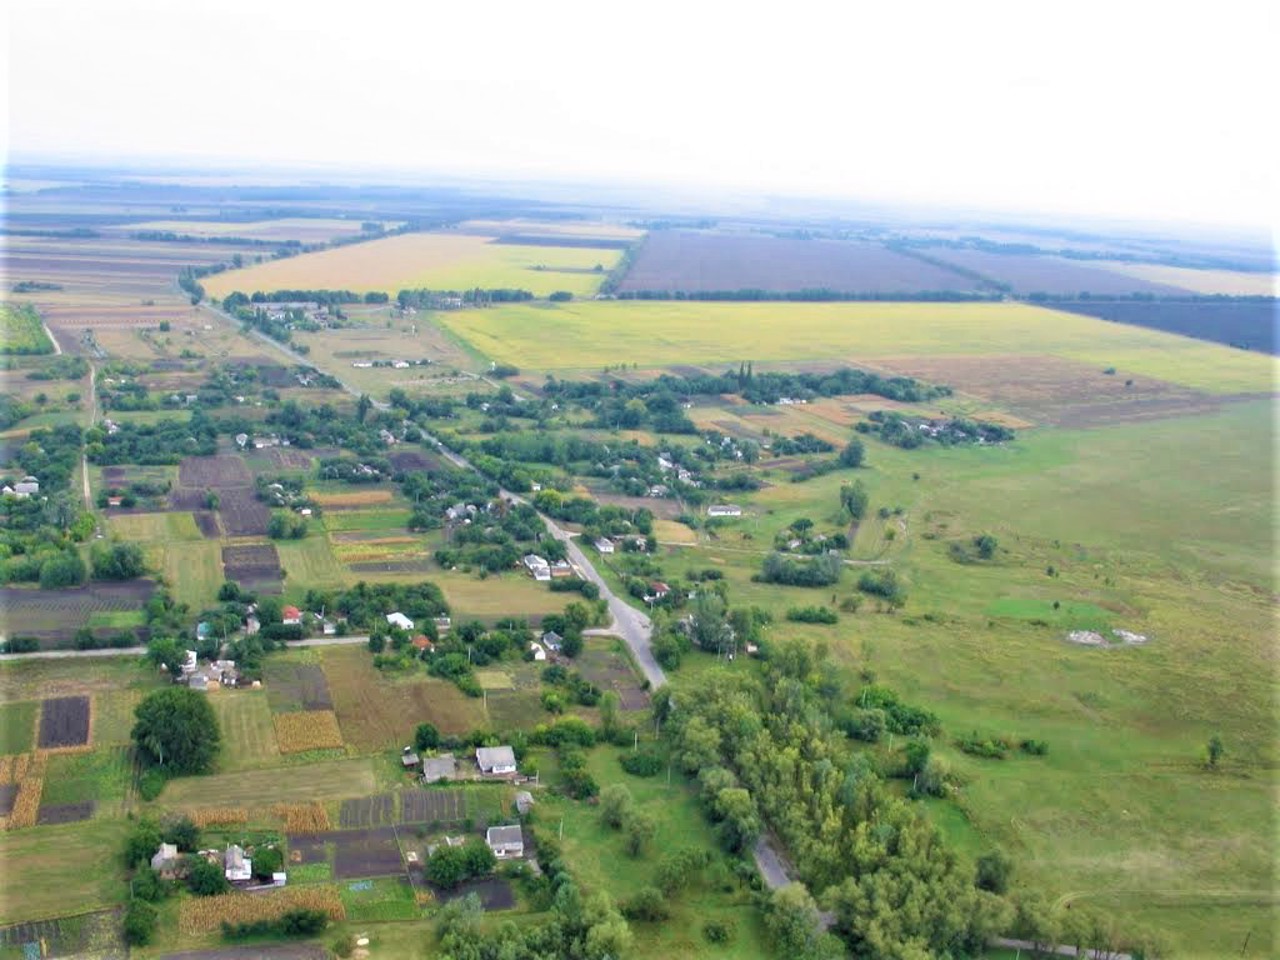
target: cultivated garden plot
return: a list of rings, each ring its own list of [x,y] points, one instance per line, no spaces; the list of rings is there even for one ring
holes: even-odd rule
[[[41,749],[53,749],[84,746],[89,743],[91,716],[90,698],[85,696],[46,699],[42,705],[37,745]]]
[[[356,879],[394,875],[403,871],[404,867],[394,827],[387,826],[360,830],[337,832],[326,835],[326,841],[334,845],[334,876],[338,879]]]
[[[401,823],[408,824],[432,823],[447,824],[461,823],[467,816],[467,799],[466,792],[462,790],[440,789],[417,789],[401,792]]]
[[[391,794],[381,794],[376,796],[361,798],[355,798],[343,801],[339,815],[339,823],[343,829],[389,825],[395,822],[395,796]]]
[[[40,637],[43,648],[52,649],[71,646],[75,632],[89,623],[93,616],[141,610],[155,590],[155,582],[143,579],[119,583],[97,583],[53,591],[11,587],[0,588],[0,631],[7,636],[22,635]]]
[[[96,805],[92,800],[78,803],[52,805],[41,803],[37,818],[37,825],[61,824],[77,822],[90,819],[93,815]]]
[[[281,566],[277,549],[273,544],[223,546],[222,559],[226,579],[236,582],[246,589],[251,591],[268,590],[275,593],[279,590]]]
[[[268,660],[264,672],[264,678],[269,705],[274,712],[280,714],[301,711],[315,711],[332,710],[334,705],[325,672],[318,664],[294,663],[274,659]]]

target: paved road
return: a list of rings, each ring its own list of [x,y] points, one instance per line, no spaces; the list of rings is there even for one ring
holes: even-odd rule
[[[1132,956],[1127,953],[1089,949],[1078,951],[1075,947],[1067,945],[1049,946],[1045,952],[1061,956],[1074,958],[1078,957],[1093,960],[1133,960]],[[1009,949],[1033,951],[1036,945],[1032,941],[1004,938],[994,938],[991,942],[992,946]]]

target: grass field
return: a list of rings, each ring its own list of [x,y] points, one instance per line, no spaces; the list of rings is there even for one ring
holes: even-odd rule
[[[320,649],[325,673],[343,735],[347,743],[361,752],[394,750],[412,741],[414,728],[421,722],[432,722],[445,734],[461,734],[483,726],[485,718],[483,700],[466,697],[451,683],[421,673],[409,677],[387,678],[373,667],[371,655],[361,646],[332,646]]]
[[[113,532],[123,539],[135,541],[157,541],[162,542],[200,540],[201,535],[191,512],[170,512],[109,515],[109,525]]]
[[[345,569],[337,561],[327,538],[322,534],[313,534],[301,540],[279,541],[276,544],[281,566],[287,573],[286,583],[300,590],[339,588],[345,585],[348,579]]]
[[[29,701],[0,704],[0,756],[27,752],[34,747],[35,723],[39,708],[39,701]]]
[[[870,600],[834,628],[775,623],[771,634],[824,640],[841,663],[870,671],[909,700],[939,712],[947,733],[934,749],[966,779],[957,809],[937,819],[962,848],[976,854],[997,846],[1014,855],[1020,883],[1168,931],[1184,956],[1209,959],[1236,950],[1252,930],[1250,955],[1267,956],[1272,950],[1275,738],[1272,681],[1277,667],[1271,604],[1272,544],[1264,519],[1271,512],[1271,405],[1261,402],[1234,405],[1218,413],[1079,431],[1041,429],[1001,448],[938,448],[907,452],[871,441],[861,478],[870,490],[871,508],[901,506],[904,511],[886,554],[911,591],[905,611],[895,616],[876,613]],[[667,561],[674,570],[714,565],[724,571],[734,605],[758,604],[775,612],[854,593],[857,569],[828,591],[768,586],[750,581],[773,534],[801,515],[823,524],[834,520],[839,485],[852,475],[842,472],[801,484],[781,483],[742,498],[751,517]],[[1048,741],[1047,757],[979,760],[960,754],[948,740],[972,731]],[[1105,650],[1070,645],[1064,635],[1075,627],[1118,627],[1147,635],[1146,645]],[[960,564],[949,558],[948,545],[987,531],[999,537],[1000,551],[991,563]],[[854,556],[879,555],[886,526],[873,518],[859,533]],[[1231,757],[1219,774],[1201,768],[1206,742],[1217,733]]]
[[[168,783],[158,802],[165,808],[205,806],[215,799],[220,806],[244,807],[268,805],[274,803],[303,803],[368,795],[376,789],[373,762],[368,758],[338,760],[292,767],[286,772],[270,768],[179,779]]]
[[[441,314],[438,321],[488,357],[529,370],[592,370],[621,362],[650,366],[738,364],[742,360],[875,363],[878,358],[948,355],[1005,357],[1049,355],[1138,374],[1213,393],[1271,392],[1278,367],[1273,357],[1021,304],[838,303],[810,304],[599,301],[558,305],[522,304]]]
[[[227,773],[270,766],[279,762],[280,758],[270,708],[265,692],[261,690],[227,690],[209,693],[209,699],[217,717],[224,744],[218,756],[218,772]]]
[[[129,743],[132,729],[136,720],[134,710],[144,695],[142,690],[124,689],[117,689],[98,693],[94,696],[93,715],[93,732],[94,742],[99,745],[115,745]],[[157,677],[157,683],[164,682]]]
[[[492,243],[485,237],[456,234],[413,233],[255,265],[207,278],[205,285],[211,295],[220,298],[236,290],[245,292],[287,289],[312,289],[335,283],[358,292],[383,291],[393,295],[401,289],[465,290],[473,287],[526,289],[541,297],[562,289],[580,296],[592,295],[621,254],[617,249],[532,246]],[[597,264],[604,269],[594,273]]]
[[[378,878],[354,883],[344,883],[339,886],[339,894],[346,909],[348,921],[354,923],[372,923],[420,919],[422,912],[415,903],[413,889],[404,878]]]
[[[217,592],[224,580],[224,575],[221,554],[222,545],[219,541],[203,540],[166,543],[162,549],[163,573],[172,585],[176,600],[189,604],[193,610],[201,610],[213,603]]]
[[[119,904],[128,898],[128,889],[121,873],[114,869],[97,868],[117,860],[128,826],[123,820],[96,819],[83,822],[0,834],[0,864],[4,864],[7,878],[12,870],[21,868],[21,883],[6,882],[0,886],[0,924],[69,915]],[[66,855],[69,850],[75,850],[75,856]]]
[[[0,354],[9,355],[24,355],[45,354],[53,352],[53,346],[44,330],[38,313],[28,305],[0,303]]]
[[[97,747],[93,751],[78,753],[54,754],[49,759],[42,795],[42,803],[50,805],[69,804],[90,801],[97,802],[97,816],[118,816],[133,775],[133,763],[131,751],[126,747]]]

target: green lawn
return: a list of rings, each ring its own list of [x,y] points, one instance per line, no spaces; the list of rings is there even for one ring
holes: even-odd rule
[[[225,773],[271,766],[280,763],[281,757],[275,735],[270,707],[265,690],[221,690],[208,696],[218,719],[223,745],[218,757],[218,772]]]
[[[36,717],[40,706],[39,701],[29,701],[0,704],[0,755],[23,753],[32,749],[34,745]]]
[[[339,887],[341,899],[347,911],[348,922],[359,923],[413,920],[422,917],[422,911],[415,903],[413,891],[404,877],[396,877],[344,883]]]
[[[0,864],[4,864],[7,881],[0,886],[0,924],[69,915],[120,904],[129,896],[122,872],[114,868],[129,826],[121,819],[94,819],[78,823],[0,833]],[[21,870],[21,883],[10,882],[15,870]]]
[[[156,804],[164,808],[210,806],[261,806],[279,802],[300,803],[369,795],[376,791],[372,760],[366,758],[341,760],[294,766],[285,771],[271,768],[175,779],[168,784]]]
[[[126,746],[100,747],[85,753],[53,754],[49,760],[41,798],[42,804],[55,805],[93,801],[98,804],[97,815],[118,815],[133,775],[133,764],[130,750]]]
[[[292,590],[304,592],[308,589],[332,589],[344,587],[350,578],[347,570],[336,559],[327,537],[322,533],[315,533],[301,540],[277,541],[276,545],[282,568],[287,571],[287,583]]]

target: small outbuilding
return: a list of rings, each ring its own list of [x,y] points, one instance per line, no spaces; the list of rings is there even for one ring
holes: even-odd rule
[[[414,629],[415,625],[413,620],[398,611],[386,615],[386,620],[389,625],[403,630],[410,631]]]
[[[252,862],[250,858],[245,857],[243,848],[236,844],[231,844],[226,850],[224,858],[224,873],[227,880],[233,882],[246,882],[252,878]]]
[[[424,783],[434,783],[442,781],[455,779],[457,774],[457,762],[453,754],[444,754],[436,757],[427,757],[422,760],[423,778]]]

